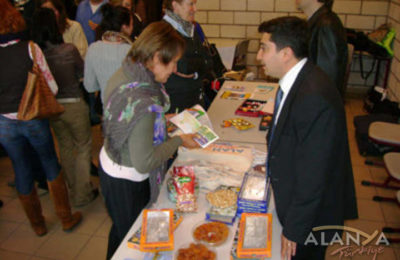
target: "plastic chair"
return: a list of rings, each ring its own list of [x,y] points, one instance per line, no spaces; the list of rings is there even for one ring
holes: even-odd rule
[[[371,140],[376,143],[391,146],[400,149],[400,125],[398,124],[382,122],[375,122],[370,125],[368,134],[370,139]],[[400,190],[400,186],[392,186],[388,184],[391,182],[400,182],[400,152],[388,152],[383,157],[383,165],[385,168],[388,176],[384,183],[380,183],[367,181],[362,181],[362,185],[369,186],[375,186],[379,187],[392,189],[396,189]],[[370,160],[365,162],[368,164],[371,164]]]
[[[400,190],[399,190],[396,195],[396,198],[386,198],[380,197],[381,200],[378,201],[388,201],[397,203],[399,206],[400,208]],[[382,230],[383,232],[388,233],[400,233],[400,228],[387,227],[383,227]],[[388,238],[388,241],[391,243],[400,243],[400,238]],[[374,199],[375,201],[375,197],[379,197],[377,196],[375,196]]]

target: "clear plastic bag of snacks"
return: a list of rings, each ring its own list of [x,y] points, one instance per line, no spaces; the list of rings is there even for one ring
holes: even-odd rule
[[[195,192],[195,177],[194,170],[193,166],[175,166],[173,172],[173,177],[175,189],[177,194],[176,201],[176,210],[183,212],[197,212],[197,202]]]

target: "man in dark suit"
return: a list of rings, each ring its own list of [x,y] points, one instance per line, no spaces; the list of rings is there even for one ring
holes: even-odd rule
[[[324,259],[326,246],[307,243],[307,239],[313,228],[326,225],[343,225],[345,219],[357,218],[357,210],[353,176],[348,145],[346,123],[344,108],[338,91],[328,76],[319,68],[307,60],[308,52],[308,29],[305,21],[296,17],[281,17],[262,23],[259,27],[259,31],[262,35],[257,58],[262,64],[266,74],[280,79],[276,100],[272,126],[267,137],[268,144],[267,173],[271,179],[278,218],[283,227],[281,238],[282,243],[281,250],[282,258],[295,259]],[[335,231],[325,232],[325,241],[331,241]],[[313,232],[315,238],[321,241],[320,236]]]
[[[343,99],[345,94],[345,77],[348,58],[348,53],[346,32],[340,19],[331,9],[332,8],[333,0],[296,0],[297,7],[304,12],[308,19],[308,25],[310,30],[309,53],[309,59],[321,68],[332,80],[339,91]]]

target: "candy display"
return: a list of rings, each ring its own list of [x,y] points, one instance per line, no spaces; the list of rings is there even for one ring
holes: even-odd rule
[[[222,126],[223,127],[225,128],[233,126],[237,129],[240,130],[245,130],[256,127],[252,124],[252,123],[244,119],[240,118],[232,118],[234,119],[224,120]]]
[[[196,226],[193,232],[193,236],[195,240],[199,242],[203,242],[207,243],[212,246],[216,246],[222,244],[227,239],[229,232],[227,225],[219,222],[207,222],[209,223],[200,224]]]
[[[258,117],[262,115],[263,115],[263,112],[262,111],[264,106],[267,102],[268,101],[251,99],[246,99],[237,109],[235,112],[236,115],[239,115],[251,117]]]
[[[145,209],[143,212],[143,220],[141,236],[140,241],[140,250],[145,252],[162,251],[166,251],[173,250],[174,240],[173,232],[174,228],[173,219],[173,209],[164,209],[160,210],[156,209]]]
[[[127,243],[129,248],[138,249],[139,251],[140,247],[140,241],[142,229],[142,227],[140,227],[132,236],[128,241]],[[176,211],[174,211],[173,214],[173,229],[175,230],[183,220],[183,218],[182,214]]]
[[[244,212],[251,212],[266,213],[268,209],[268,205],[271,191],[269,178],[267,178],[265,174],[261,174],[256,172],[247,172],[244,177],[243,181],[239,195],[238,202],[238,208],[237,212],[239,216]]]
[[[212,260],[216,259],[216,253],[210,250],[204,245],[200,243],[199,244],[191,243],[189,247],[179,249],[178,254],[179,255],[175,258],[178,260]]]
[[[237,249],[237,256],[241,258],[244,257],[260,258],[265,257],[271,257],[272,224],[272,214],[254,213],[243,213],[241,217],[239,229],[239,235]]]

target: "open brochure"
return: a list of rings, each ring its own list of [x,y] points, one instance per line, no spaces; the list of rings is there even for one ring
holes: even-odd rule
[[[187,109],[175,116],[170,119],[170,122],[174,125],[168,125],[168,131],[170,136],[173,136],[183,134],[195,133],[196,137],[193,139],[203,148],[207,147],[210,144],[219,139],[218,135],[213,131],[210,119],[204,109],[199,105],[195,105],[193,108]],[[174,126],[177,127],[177,129],[174,129]]]

